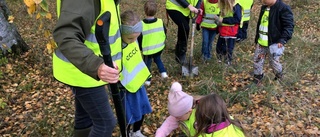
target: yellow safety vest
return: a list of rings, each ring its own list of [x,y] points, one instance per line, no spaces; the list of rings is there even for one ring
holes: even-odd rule
[[[176,10],[180,12],[185,16],[186,16],[186,17],[190,15],[190,11],[189,8],[184,8],[175,0],[166,0],[166,9],[172,10]],[[187,2],[193,6],[197,6],[196,5],[198,1],[199,0],[186,0]]]
[[[209,2],[208,0],[204,0],[204,9],[205,13],[202,20],[201,25],[202,27],[211,28],[216,28],[217,26],[216,22],[215,24],[214,16],[217,16],[220,12],[220,10],[218,6],[218,3],[214,3],[214,4]]]
[[[233,9],[232,11],[228,13],[224,16],[220,16],[223,18],[229,17],[233,17]],[[235,26],[235,24],[231,24],[233,25],[222,23],[222,26]],[[235,0],[235,2],[233,6],[234,6],[239,3],[239,0]]]
[[[53,54],[53,74],[56,79],[66,84],[73,86],[88,88],[93,87],[101,86],[107,83],[100,80],[98,81],[88,75],[83,73],[70,62],[61,52],[58,47]],[[111,14],[111,18],[109,34],[109,40],[111,52],[112,60],[116,62],[121,71],[121,37],[119,27],[120,25],[118,21],[120,16],[118,15],[119,11],[119,5],[115,5],[114,1],[105,0],[101,0],[101,10],[100,14],[97,18],[102,14],[108,10]],[[91,28],[90,34],[86,38],[84,44],[98,56],[102,56],[95,36],[95,23]],[[57,0],[57,11],[57,15],[60,15],[60,0]]]
[[[253,5],[253,0],[240,0],[239,3],[242,8],[242,17],[240,27],[242,27],[243,22],[251,20],[250,19],[251,9],[252,3]]]
[[[268,46],[268,32],[269,12],[270,9],[267,8],[264,12],[264,13],[261,19],[259,29],[259,34],[258,43],[262,46]]]
[[[244,133],[242,132],[240,128],[237,127],[232,124],[229,125],[229,126],[220,130],[216,131],[212,133],[205,133],[200,135],[200,137],[245,137]],[[181,126],[185,126],[190,131],[184,131],[184,132],[187,136],[191,136],[191,137],[195,136],[195,135],[197,131],[196,131],[194,123],[195,123],[195,109],[193,109],[192,113],[189,118],[188,120],[184,121],[183,122]],[[182,127],[181,127],[181,129],[186,129]]]
[[[143,37],[142,44],[142,49],[143,55],[151,55],[163,50],[165,46],[165,42],[166,36],[164,31],[163,22],[161,19],[157,19],[157,21],[153,23],[149,23],[149,24],[142,22],[143,26],[143,30],[142,33]]]
[[[138,43],[137,42],[133,42],[133,43],[127,45],[123,50],[123,56],[122,60],[123,66],[122,72],[120,74],[120,81],[123,86],[130,92],[133,93],[137,92],[139,88],[143,85],[145,81],[149,78],[150,74],[149,70],[144,62],[142,57],[141,54]]]

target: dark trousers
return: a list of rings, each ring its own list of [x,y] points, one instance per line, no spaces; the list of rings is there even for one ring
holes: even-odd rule
[[[84,129],[90,127],[91,127],[91,131],[89,135],[91,137],[98,137],[107,136],[111,137],[112,135],[113,130],[115,126],[116,122],[113,112],[109,103],[109,100],[108,95],[106,91],[105,86],[98,86],[100,87],[88,88],[72,87],[73,94],[75,95],[75,129]]]
[[[244,23],[243,21],[243,25],[241,29],[239,25],[239,27],[237,35],[237,38],[244,39],[248,38],[247,37],[247,31],[249,23],[249,21],[245,21]]]
[[[175,49],[175,53],[177,57],[185,56],[187,49],[187,43],[190,29],[189,24],[190,20],[189,17],[184,16],[181,12],[174,10],[167,10],[167,12],[169,16],[178,27],[178,34],[177,43]]]
[[[219,34],[219,36],[216,47],[216,51],[218,59],[222,60],[222,57],[225,57],[226,61],[232,61],[232,56],[235,43],[235,39],[233,38],[226,38],[228,39],[222,38]]]
[[[157,53],[152,55],[146,55],[144,56],[144,60],[150,72],[151,72],[152,58],[153,60],[156,64],[160,73],[165,72],[166,72],[166,70],[163,63],[161,59],[161,55],[162,51],[161,51]],[[150,78],[147,80],[149,81],[152,79]]]

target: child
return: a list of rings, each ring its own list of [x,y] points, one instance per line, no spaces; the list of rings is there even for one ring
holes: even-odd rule
[[[143,28],[142,35],[140,35],[139,40],[138,38],[139,43],[142,48],[142,52],[144,57],[144,60],[150,72],[151,72],[151,68],[152,58],[156,64],[158,68],[162,78],[167,78],[168,76],[165,68],[163,63],[161,59],[161,54],[165,46],[165,41],[166,37],[165,28],[162,20],[154,17],[157,11],[157,4],[156,2],[152,0],[148,0],[145,4],[144,6],[144,10],[147,17],[143,20],[142,24]],[[149,78],[145,83],[148,87],[151,83],[151,78]]]
[[[239,0],[239,3],[242,8],[242,16],[241,23],[239,27],[237,37],[236,42],[240,42],[246,39],[247,39],[247,31],[249,23],[250,17],[251,9],[253,5],[253,0]]]
[[[219,15],[220,10],[218,7],[218,0],[204,0],[201,4],[200,9],[202,9],[203,13],[202,11],[203,14],[198,15],[198,17],[196,21],[197,25],[197,30],[200,30],[200,25],[202,29],[202,57],[204,61],[210,60],[211,59],[211,55],[212,43],[214,40],[214,38],[217,33],[217,25],[215,22],[215,18],[217,18],[218,13]]]
[[[223,136],[238,137],[243,137],[244,135],[240,123],[235,121],[231,119],[227,111],[226,105],[222,98],[215,94],[211,94],[204,97],[198,100],[199,101],[194,101],[192,96],[189,95],[182,91],[182,86],[177,82],[172,84],[168,98],[168,110],[170,115],[156,132],[156,137],[165,137],[169,135],[172,131],[180,126],[183,131],[188,137],[200,136],[225,137]],[[196,104],[196,109],[193,108],[193,104]],[[193,102],[198,102],[194,103]]]
[[[218,19],[218,24],[222,24],[219,27],[219,38],[217,43],[216,50],[218,61],[220,63],[222,59],[223,55],[224,56],[225,62],[227,65],[231,65],[233,51],[235,43],[235,40],[239,25],[241,20],[241,9],[240,5],[235,1],[237,0],[219,0],[220,15],[220,19]]]
[[[263,71],[263,66],[267,53],[269,57],[269,61],[270,65],[273,69],[275,76],[274,80],[281,79],[283,75],[283,71],[282,66],[280,62],[280,58],[283,53],[284,48],[284,44],[286,44],[289,39],[291,39],[293,33],[294,25],[293,12],[292,14],[291,8],[280,0],[262,0],[263,5],[261,8],[259,17],[257,25],[255,41],[256,47],[254,54],[254,83],[259,84],[264,76]]]
[[[122,59],[123,67],[121,71],[120,77],[120,81],[122,85],[121,90],[121,94],[125,96],[124,105],[125,103],[126,120],[129,125],[127,129],[128,129],[128,133],[130,137],[144,137],[140,130],[143,121],[144,115],[151,112],[151,106],[146,92],[146,88],[143,85],[146,79],[150,76],[150,72],[143,61],[139,48],[137,41],[137,39],[140,34],[142,30],[142,24],[139,18],[139,16],[132,11],[128,10],[121,14],[121,28],[122,46],[123,52]],[[131,133],[130,130],[130,125],[133,125]]]
[[[236,121],[228,114],[226,104],[222,98],[217,94],[213,93],[206,96],[200,99],[198,102],[196,109],[195,117],[196,129],[197,132],[195,136],[206,136],[207,134],[211,134],[215,137],[223,137],[227,136],[234,137],[244,137],[243,129],[241,125],[238,121]]]

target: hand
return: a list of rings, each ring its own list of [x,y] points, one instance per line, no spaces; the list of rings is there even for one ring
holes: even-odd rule
[[[200,11],[198,9],[194,7],[190,4],[188,7],[190,11],[196,14]]]
[[[114,61],[113,64],[115,67],[116,68],[112,68],[104,64],[104,63],[99,66],[98,71],[98,76],[102,81],[110,83],[117,83],[119,80],[119,76],[120,78],[119,74],[118,67]]]
[[[278,43],[278,48],[280,48],[284,45],[282,43]]]
[[[196,26],[196,28],[199,32],[200,30],[200,24],[197,23]]]

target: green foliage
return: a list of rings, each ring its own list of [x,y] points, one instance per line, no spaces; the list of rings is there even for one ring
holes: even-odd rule
[[[7,105],[7,104],[2,97],[1,99],[0,97],[0,109],[4,109]]]

